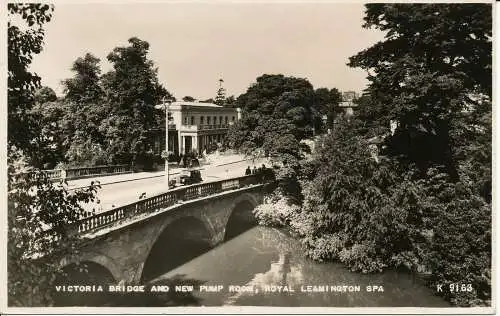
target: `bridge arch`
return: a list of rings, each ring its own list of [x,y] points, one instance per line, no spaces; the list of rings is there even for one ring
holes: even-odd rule
[[[231,239],[244,232],[257,224],[253,211],[259,203],[258,199],[253,195],[248,193],[244,193],[235,199],[230,207],[230,211],[227,218],[224,228],[224,241]]]
[[[167,220],[160,227],[154,235],[150,243],[150,248],[145,257],[144,263],[138,272],[141,283],[147,282],[177,267],[199,255],[209,250],[212,246],[212,242],[214,234],[212,227],[204,218],[190,215]]]
[[[120,282],[122,274],[121,272],[121,268],[115,263],[113,259],[101,253],[96,252],[92,251],[82,251],[79,255],[78,259],[73,257],[67,258],[69,257],[62,258],[59,263],[59,268],[63,270],[69,267],[84,263],[88,264],[94,267],[100,266],[107,271],[112,278],[114,282]]]
[[[82,260],[69,262],[60,268],[61,273],[56,276],[54,292],[53,291],[54,306],[101,306],[107,303],[108,299],[106,295],[108,286],[117,283],[116,279],[110,270],[105,266],[93,258],[90,260]],[[98,287],[102,288],[98,292]]]

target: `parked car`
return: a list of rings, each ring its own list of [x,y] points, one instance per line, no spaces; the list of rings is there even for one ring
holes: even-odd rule
[[[201,173],[199,169],[183,169],[185,170],[181,170],[178,180],[179,185],[189,185],[202,182],[203,181],[201,175]]]

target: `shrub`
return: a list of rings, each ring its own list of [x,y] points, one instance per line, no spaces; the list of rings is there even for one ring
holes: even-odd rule
[[[433,237],[426,250],[424,262],[432,271],[429,281],[431,288],[435,289],[441,283],[443,291],[437,293],[456,305],[465,306],[490,305],[491,293],[491,207],[475,190],[475,184],[460,181],[456,183],[449,183],[444,180],[432,178],[429,182],[427,193],[434,195],[433,200],[435,211],[431,216],[433,232]],[[449,290],[451,285],[455,291]],[[463,292],[462,284],[466,288]]]
[[[324,140],[315,163],[310,163],[305,179],[315,174],[314,179],[303,183],[305,197],[301,210],[289,221],[291,229],[299,236],[306,247],[306,254],[314,260],[337,260],[345,264],[349,269],[366,273],[381,271],[388,267],[407,266],[414,270],[418,267],[430,272],[428,283],[434,290],[438,284],[442,284],[444,291],[438,294],[456,305],[463,306],[490,305],[491,284],[491,206],[477,188],[477,184],[464,173],[459,181],[453,182],[447,174],[443,172],[444,168],[432,168],[424,175],[412,165],[403,165],[399,162],[383,158],[377,163],[371,156],[363,139],[356,137],[352,131],[344,130]],[[449,292],[449,284],[470,284],[470,290]],[[474,170],[467,171],[474,175]]]
[[[268,226],[279,227],[283,227],[289,224],[290,221],[293,216],[299,212],[299,206],[292,204],[289,199],[281,195],[274,193],[264,199],[264,203],[260,205],[255,208],[254,213],[258,220],[259,224]]]

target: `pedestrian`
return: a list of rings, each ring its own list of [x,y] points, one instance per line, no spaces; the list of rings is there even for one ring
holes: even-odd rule
[[[250,166],[248,166],[245,172],[245,175],[250,175],[252,172]]]
[[[256,166],[254,166],[252,172],[252,174],[257,174],[257,170]]]

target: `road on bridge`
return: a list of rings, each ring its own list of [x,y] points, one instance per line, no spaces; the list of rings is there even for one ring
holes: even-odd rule
[[[165,185],[165,177],[163,172],[155,172],[153,173],[143,173],[134,179],[134,174],[128,174],[120,176],[115,176],[115,183],[105,184],[110,180],[104,179],[108,177],[95,178],[91,180],[99,180],[102,184],[97,194],[100,204],[90,203],[83,206],[86,211],[94,210],[97,214],[111,209],[138,201],[142,195],[142,199],[152,197],[167,192]],[[264,163],[269,167],[268,160],[264,159],[255,159],[254,162],[250,159],[245,161],[240,161],[224,165],[207,165],[202,167],[201,173],[203,182],[209,182],[242,176],[245,174],[245,170],[248,166],[252,166],[255,161],[255,166],[260,166]],[[170,171],[170,179],[175,178],[179,170],[174,169]],[[86,185],[90,183],[91,179],[86,179],[85,181],[79,180],[80,185]],[[76,187],[75,182],[69,184],[70,189]]]

